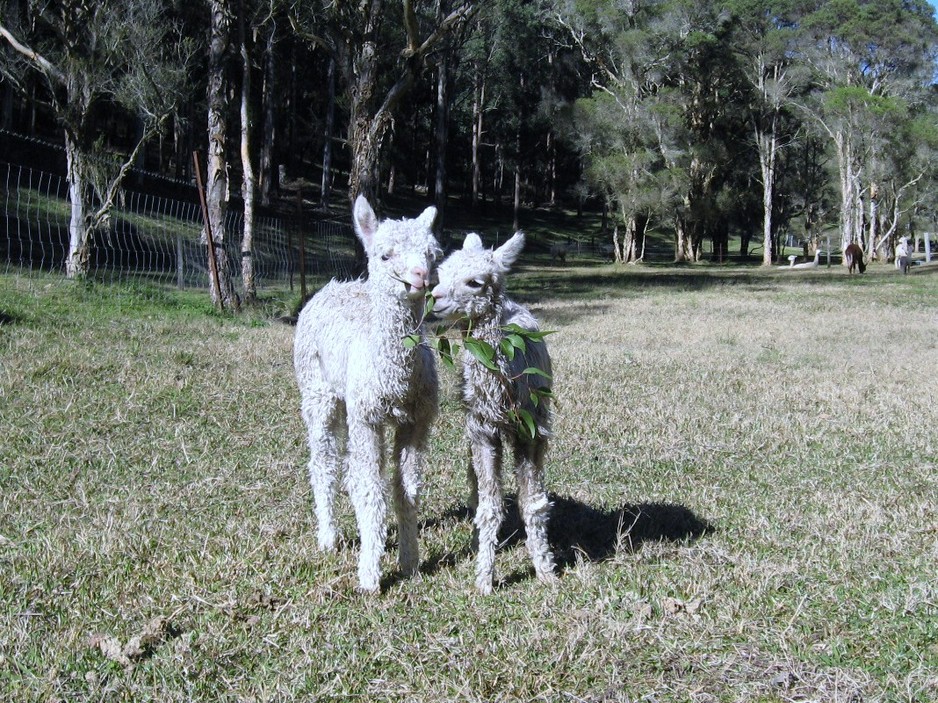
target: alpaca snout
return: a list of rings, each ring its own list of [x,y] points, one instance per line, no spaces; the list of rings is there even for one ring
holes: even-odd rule
[[[423,267],[416,267],[409,270],[407,274],[403,279],[405,289],[408,294],[421,294],[429,288],[430,282],[430,274],[428,269]]]

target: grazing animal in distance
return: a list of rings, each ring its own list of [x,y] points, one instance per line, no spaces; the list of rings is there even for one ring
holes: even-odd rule
[[[345,470],[345,484],[355,511],[361,542],[358,569],[359,589],[370,592],[379,590],[381,561],[386,541],[385,427],[393,428],[393,492],[398,525],[400,571],[408,575],[415,573],[419,563],[417,536],[417,502],[422,480],[422,458],[428,433],[438,410],[438,383],[433,352],[423,344],[406,346],[403,338],[420,333],[426,294],[433,268],[442,252],[431,230],[437,211],[430,206],[417,219],[378,220],[367,200],[360,195],[354,205],[353,224],[368,258],[368,279],[328,283],[305,305],[298,318],[294,344],[294,365],[301,398],[301,412],[308,430],[309,476],[314,496],[320,549],[330,551],[336,548],[337,532],[333,506],[340,471]]]
[[[865,273],[866,267],[864,259],[863,249],[855,242],[848,245],[844,251],[844,262],[848,265],[848,274],[853,274],[855,269],[861,274]]]
[[[470,503],[476,507],[474,521],[477,532],[476,586],[483,595],[493,591],[495,553],[504,513],[502,489],[503,443],[512,448],[518,492],[518,503],[526,534],[526,545],[539,580],[554,581],[554,561],[546,535],[550,503],[544,484],[544,461],[550,434],[550,406],[548,397],[531,398],[548,387],[552,367],[545,341],[528,339],[523,350],[519,349],[510,357],[503,352],[496,354],[497,371],[487,367],[465,348],[462,353],[463,371],[462,392],[466,415],[466,433],[472,454],[469,475],[471,491]],[[438,283],[433,290],[435,316],[458,323],[473,337],[500,351],[511,324],[531,333],[539,330],[537,321],[528,309],[510,299],[505,292],[505,277],[524,247],[524,234],[518,231],[498,249],[486,249],[477,233],[467,234],[462,248],[452,253],[438,268]],[[534,431],[528,435],[512,415],[512,409],[522,408],[534,422]],[[540,373],[525,373],[532,366]]]
[[[911,263],[911,248],[909,238],[906,236],[900,238],[895,251],[895,265],[903,274],[907,274]]]
[[[550,247],[550,253],[552,260],[558,260],[562,263],[566,263],[566,259],[567,255],[570,251],[571,247],[569,243],[564,244],[555,244]]]
[[[821,249],[817,249],[814,256],[813,260],[806,262],[795,264],[791,268],[798,269],[808,269],[817,268],[819,265],[819,258],[821,253]]]

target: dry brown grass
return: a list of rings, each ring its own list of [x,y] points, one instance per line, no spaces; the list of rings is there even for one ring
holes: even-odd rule
[[[355,529],[347,500],[339,503],[348,544],[334,556],[317,553],[291,362],[292,329],[254,319],[218,319],[199,299],[143,289],[75,288],[55,279],[0,277],[0,593],[0,699],[31,701],[283,701],[336,699],[423,701],[932,701],[938,699],[938,480],[935,433],[938,423],[938,276],[876,273],[850,281],[837,270],[803,277],[699,269],[627,272],[610,269],[528,273],[517,285],[550,329],[558,401],[547,479],[557,502],[551,533],[563,571],[559,586],[547,589],[532,578],[515,518],[506,529],[495,597],[482,598],[472,591],[471,526],[465,512],[465,458],[453,374],[446,374],[444,413],[434,435],[422,513],[422,574],[415,580],[396,580],[391,549],[383,595],[372,599],[355,593]]]

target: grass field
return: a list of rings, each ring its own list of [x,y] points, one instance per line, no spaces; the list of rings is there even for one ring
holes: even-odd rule
[[[396,579],[393,526],[382,595],[370,597],[355,592],[356,532],[348,500],[339,503],[345,543],[336,555],[318,554],[291,356],[293,329],[255,314],[231,319],[213,314],[205,295],[139,287],[72,285],[56,277],[0,275],[0,701],[738,701],[935,702],[938,687],[938,274],[920,269],[905,278],[884,267],[851,279],[838,268],[803,273],[720,267],[625,267],[526,269],[512,284],[550,329],[558,403],[547,479],[556,504],[550,531],[562,572],[555,588],[534,580],[513,515],[505,532],[495,596],[481,597],[472,589],[471,523],[466,510],[465,454],[453,372],[444,371],[443,409],[432,440],[421,512],[422,573],[414,580]]]

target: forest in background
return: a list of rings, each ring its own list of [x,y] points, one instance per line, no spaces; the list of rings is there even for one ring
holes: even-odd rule
[[[0,19],[0,128],[63,143],[71,206],[68,274],[82,276],[93,231],[103,225],[127,175],[135,167],[190,182],[194,151],[202,151],[212,238],[224,237],[223,216],[231,200],[244,210],[241,278],[250,299],[252,226],[256,210],[276,206],[287,182],[304,181],[322,206],[363,193],[378,205],[388,193],[417,192],[438,204],[443,227],[447,207],[480,208],[496,201],[520,209],[538,206],[603,207],[616,261],[641,261],[648,228],[673,232],[674,261],[698,261],[708,241],[716,257],[725,257],[731,237],[740,241],[740,252],[760,251],[764,265],[773,263],[783,238],[792,233],[813,252],[833,229],[836,247],[859,242],[869,258],[891,259],[898,238],[932,230],[936,221],[934,193],[938,167],[938,103],[934,83],[938,26],[925,0],[721,0],[525,0],[361,2],[266,0],[121,0],[2,0]],[[219,257],[218,296],[232,297],[227,262]]]

